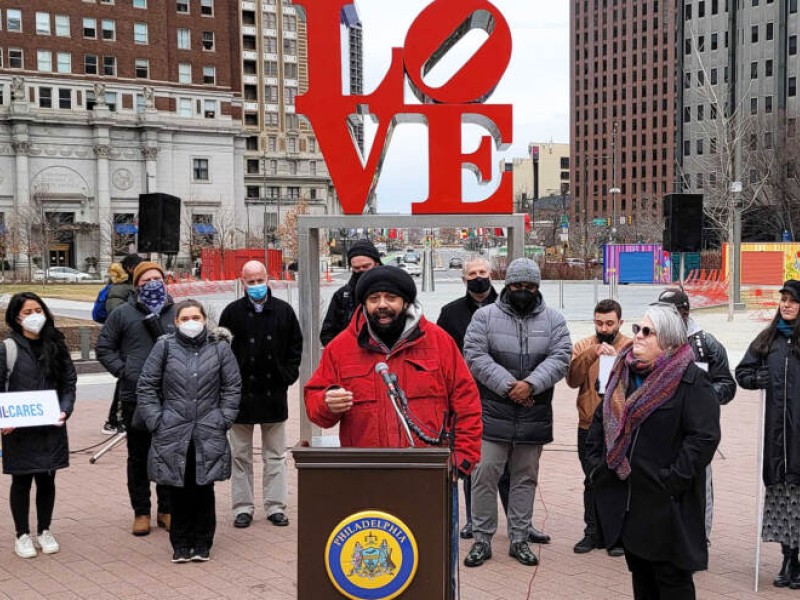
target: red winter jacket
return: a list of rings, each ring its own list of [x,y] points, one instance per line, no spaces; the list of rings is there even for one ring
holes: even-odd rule
[[[341,447],[380,447],[399,448],[408,446],[408,441],[389,398],[384,382],[374,369],[378,362],[387,362],[390,372],[397,375],[399,385],[406,394],[411,413],[431,436],[441,431],[446,411],[456,414],[455,456],[454,465],[464,474],[470,473],[480,458],[482,427],[480,398],[477,387],[454,341],[444,330],[420,316],[411,333],[398,342],[387,357],[384,349],[371,337],[361,310],[357,310],[347,329],[325,347],[320,364],[311,379],[305,384],[304,395],[307,414],[311,422],[328,429],[338,424]],[[328,409],[324,397],[326,389],[339,386],[353,393],[353,406],[348,412],[336,415]],[[415,445],[424,444],[415,438]]]

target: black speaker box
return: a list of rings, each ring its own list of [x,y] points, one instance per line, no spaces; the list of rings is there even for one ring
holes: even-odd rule
[[[700,252],[702,245],[703,211],[703,194],[669,194],[663,197],[663,207],[665,222],[665,226],[662,246],[665,251],[674,252]]]
[[[180,241],[180,220],[181,202],[180,198],[165,193],[139,194],[138,252],[143,253],[152,252],[170,254],[178,254]]]

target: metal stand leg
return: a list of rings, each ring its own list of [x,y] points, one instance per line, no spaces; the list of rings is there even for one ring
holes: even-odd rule
[[[757,474],[757,526],[756,539],[754,592],[758,593],[759,584],[760,564],[762,540],[764,493],[763,479],[761,475],[763,462],[764,427],[765,421],[766,399],[766,391],[762,390],[760,397],[761,404],[759,428],[759,436]]]
[[[90,458],[90,463],[93,464],[97,462],[103,455],[111,450],[126,438],[126,432],[123,431],[118,433],[106,444],[96,453]]]

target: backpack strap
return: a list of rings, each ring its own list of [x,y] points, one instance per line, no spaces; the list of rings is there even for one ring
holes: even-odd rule
[[[7,390],[9,380],[10,380],[17,359],[18,351],[16,342],[11,338],[7,338],[2,341],[5,347],[6,359],[6,375],[5,386]]]

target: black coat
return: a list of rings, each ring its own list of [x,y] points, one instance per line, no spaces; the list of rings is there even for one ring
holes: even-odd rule
[[[468,291],[464,296],[453,301],[447,304],[442,308],[436,324],[441,327],[453,338],[462,354],[463,350],[464,337],[473,315],[479,307]],[[481,306],[484,306],[495,302],[498,296],[496,290],[492,287],[487,298]]]
[[[185,480],[186,457],[190,442],[194,442],[195,456],[195,480],[199,486],[231,478],[231,455],[226,433],[233,423],[238,410],[241,383],[238,365],[229,345],[230,333],[221,328],[191,339],[178,332],[159,339],[144,366],[138,384],[138,410],[152,436],[148,460],[148,472],[151,480],[164,485],[183,487]]]
[[[17,475],[47,472],[69,467],[69,456],[67,426],[63,425],[19,428],[3,436],[3,470],[5,474]],[[65,345],[62,345],[60,359],[63,370],[63,380],[61,386],[57,388],[55,382],[48,380],[40,363],[33,351],[27,338],[17,333],[10,334],[17,345],[17,357],[8,386],[8,392],[56,389],[61,411],[70,416],[74,408],[77,377],[70,355]],[[6,381],[6,350],[4,344],[0,344],[0,381]]]
[[[726,350],[714,336],[704,331],[700,330],[688,335],[688,341],[693,351],[696,361],[707,363],[708,367],[708,374],[720,404],[727,404],[734,398],[737,387],[730,369]]]
[[[800,360],[792,354],[791,340],[778,332],[765,358],[757,354],[752,344],[735,370],[736,378],[740,386],[746,389],[757,389],[756,375],[759,368],[767,368],[769,375],[769,385],[766,389],[766,399],[764,433],[764,453],[762,469],[762,475],[765,485],[769,486],[781,483],[800,485]]]
[[[329,304],[327,312],[322,324],[320,332],[320,340],[323,346],[327,346],[336,336],[347,328],[358,304],[355,298],[355,281],[353,277],[334,293]]]
[[[122,402],[136,403],[136,389],[140,372],[158,337],[158,332],[149,330],[143,319],[151,313],[148,309],[138,302],[132,302],[120,306],[110,313],[99,335],[95,350],[97,359],[111,374],[119,379],[120,398]],[[162,334],[174,332],[175,309],[172,301],[170,297],[157,320]]]
[[[587,458],[590,468],[590,479],[596,507],[599,539],[609,549],[620,541],[627,550],[648,561],[667,562],[682,570],[694,571],[707,569],[708,555],[705,529],[706,467],[711,461],[720,439],[720,406],[708,376],[694,364],[689,364],[674,395],[646,418],[635,431],[628,455],[632,474],[623,481],[607,465],[602,416],[603,404],[598,405],[587,439]]]
[[[301,330],[293,309],[289,304],[273,296],[270,290],[262,313],[257,313],[251,300],[246,296],[229,304],[224,310],[218,323],[233,333],[232,347],[241,371],[242,386],[241,399],[236,423],[249,424],[282,422],[288,420],[287,389],[298,379],[303,343]]]

